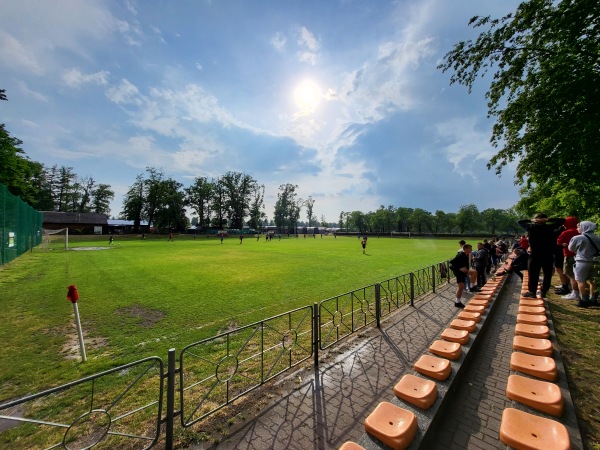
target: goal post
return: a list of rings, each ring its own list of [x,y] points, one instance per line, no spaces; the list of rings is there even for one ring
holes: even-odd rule
[[[61,249],[68,250],[68,228],[64,228],[57,230],[43,229],[43,248],[48,249]]]

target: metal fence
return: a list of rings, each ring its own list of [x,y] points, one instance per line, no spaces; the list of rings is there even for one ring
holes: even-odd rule
[[[94,449],[148,449],[158,442],[164,424],[165,448],[173,449],[175,419],[179,417],[182,428],[189,427],[268,381],[313,357],[317,367],[319,350],[328,348],[371,324],[380,325],[380,318],[405,305],[412,305],[417,298],[436,289],[445,281],[446,264],[440,263],[321,301],[311,306],[296,309],[186,346],[180,351],[178,368],[175,348],[169,351],[166,372],[159,357],[151,357],[122,366],[39,393],[0,405],[0,433],[27,434],[27,439],[36,443],[38,448]],[[29,428],[24,430],[7,427],[5,421]],[[179,410],[174,404],[179,395]]]
[[[0,266],[13,260],[27,251],[40,244],[42,239],[42,225],[43,215],[16,196],[12,195],[4,185],[0,184]]]
[[[187,346],[180,353],[180,384],[181,423],[184,428],[193,424],[278,375],[310,358],[313,351],[313,308],[309,306],[290,311],[264,320]]]
[[[5,420],[26,428],[27,443],[23,442],[17,447],[24,448],[46,448],[85,449],[93,447],[97,449],[149,449],[159,440],[162,413],[163,385],[164,372],[162,359],[155,357],[150,357],[4,404],[0,406],[0,424]],[[16,429],[5,425],[9,432]],[[152,395],[154,400],[147,401]],[[22,435],[24,430],[18,430]]]

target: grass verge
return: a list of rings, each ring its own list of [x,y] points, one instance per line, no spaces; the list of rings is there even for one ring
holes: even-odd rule
[[[600,372],[600,308],[578,308],[575,301],[562,299],[557,295],[550,293],[548,297],[549,302],[559,347],[565,367],[570,391],[574,402],[583,442],[585,449],[600,450],[600,384],[597,377]]]

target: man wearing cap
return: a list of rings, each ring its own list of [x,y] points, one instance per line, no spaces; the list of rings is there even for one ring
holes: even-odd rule
[[[517,222],[527,231],[529,242],[529,252],[530,254],[528,266],[529,279],[528,284],[528,292],[524,294],[524,297],[535,298],[540,275],[543,270],[543,278],[541,295],[544,299],[551,285],[554,259],[554,252],[556,245],[556,236],[554,232],[557,228],[564,224],[565,218],[548,218],[546,214],[540,213],[536,213],[532,219],[522,219]]]
[[[599,306],[598,301],[598,294],[596,291],[596,283],[594,278],[595,272],[595,263],[594,258],[600,251],[600,236],[593,233],[597,227],[595,223],[588,221],[582,221],[577,226],[580,235],[573,237],[569,243],[568,249],[575,253],[575,263],[574,272],[575,278],[579,287],[581,298],[578,304],[579,307]]]

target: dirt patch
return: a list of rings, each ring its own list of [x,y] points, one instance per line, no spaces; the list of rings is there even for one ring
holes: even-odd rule
[[[74,247],[69,249],[69,250],[76,251],[85,251],[104,250],[108,250],[114,248],[112,247]]]
[[[142,306],[138,304],[133,305],[125,308],[120,308],[115,311],[115,313],[121,316],[132,318],[136,319],[140,321],[139,325],[145,328],[151,327],[164,317],[166,313],[160,310],[155,310]]]
[[[82,358],[81,357],[78,334],[74,324],[70,326],[56,327],[47,331],[46,334],[53,336],[64,336],[67,338],[66,342],[62,345],[60,353],[66,359],[74,360]],[[84,343],[86,350],[86,354],[90,350],[97,350],[108,346],[108,342],[106,338],[100,337],[88,337],[87,338],[85,328],[83,332],[84,338]]]

